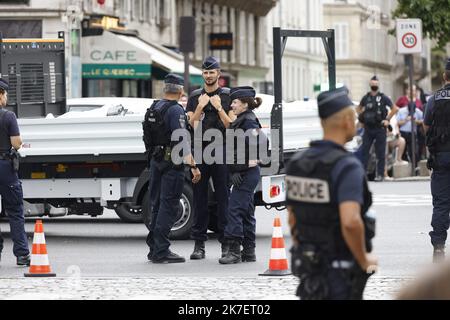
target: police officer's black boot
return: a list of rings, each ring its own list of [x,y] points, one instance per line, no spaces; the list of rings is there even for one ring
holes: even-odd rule
[[[255,248],[253,247],[244,247],[241,253],[242,262],[255,262],[256,260]]]
[[[219,259],[219,263],[222,264],[233,264],[241,262],[241,260],[240,241],[236,240],[228,240],[229,246],[229,250],[225,257]]]
[[[205,245],[204,241],[199,240],[195,240],[195,245],[193,253],[190,255],[190,259],[193,260],[197,260],[204,259],[205,257]]]
[[[31,260],[30,255],[26,255],[28,256],[21,256],[17,257],[16,262],[17,265],[20,266],[30,266],[30,264]]]
[[[439,263],[444,261],[445,259],[445,245],[441,244],[442,245],[436,245],[434,246],[433,257],[433,263]]]
[[[224,240],[221,244],[221,258],[224,258],[227,254],[229,250],[229,242],[225,241]]]

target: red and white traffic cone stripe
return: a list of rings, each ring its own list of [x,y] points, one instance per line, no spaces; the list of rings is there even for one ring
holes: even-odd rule
[[[280,218],[276,217],[274,221],[274,226],[273,230],[271,251],[269,265],[269,269],[261,275],[266,276],[275,276],[290,275],[291,273],[289,269],[286,254],[285,246],[281,224]]]
[[[52,274],[49,262],[42,220],[37,220],[35,226],[32,249],[31,259],[29,273],[25,273],[25,277],[53,277],[57,275],[53,273]]]

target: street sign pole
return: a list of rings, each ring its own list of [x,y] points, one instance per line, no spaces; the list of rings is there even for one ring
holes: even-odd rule
[[[190,60],[189,53],[185,52],[184,55],[184,90],[187,96],[188,95],[190,94],[190,79],[189,72]]]
[[[409,95],[410,101],[408,105],[409,112],[411,124],[411,146],[412,160],[411,158],[412,164],[412,176],[416,176],[416,134],[415,111],[416,107],[415,102],[416,99],[413,95],[413,77],[414,63],[414,59],[412,53],[407,55],[409,74]]]
[[[184,54],[184,89],[187,95],[191,94],[190,93],[190,73],[189,75],[190,59],[189,54],[195,52],[195,32],[196,24],[195,17],[191,16],[182,16],[180,18],[179,47],[180,51]]]
[[[416,106],[415,103],[416,99],[413,95],[414,67],[414,59],[413,54],[422,52],[422,21],[419,19],[397,19],[396,24],[397,46],[397,50],[398,54],[405,54],[409,71],[409,101],[408,108],[411,124],[411,146],[412,176],[416,176],[416,134],[415,111]]]

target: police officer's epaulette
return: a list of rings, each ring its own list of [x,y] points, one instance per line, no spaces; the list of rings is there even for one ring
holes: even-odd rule
[[[230,92],[230,88],[226,87],[221,87],[221,93],[224,94],[228,94],[229,96]]]
[[[204,89],[200,88],[198,89],[197,89],[191,92],[191,93],[190,97],[200,96],[202,92],[202,90]]]

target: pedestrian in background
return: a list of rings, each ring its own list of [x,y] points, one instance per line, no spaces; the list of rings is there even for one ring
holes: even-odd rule
[[[404,95],[398,98],[396,102],[396,104],[400,109],[403,108],[407,107],[410,103],[411,102],[410,95],[409,85],[406,85],[405,89],[404,90]],[[417,91],[417,86],[413,83],[412,90],[412,94],[414,98],[414,101],[416,108],[420,109],[423,113],[424,109],[424,106]]]
[[[405,139],[406,143],[406,147],[407,153],[409,157],[409,161],[412,161],[412,135],[411,112],[410,108],[413,107],[414,109],[414,118],[415,122],[414,131],[416,137],[415,146],[415,159],[419,161],[421,156],[419,140],[418,136],[421,131],[421,128],[423,124],[423,112],[418,108],[413,105],[408,106],[410,107],[400,108],[397,114],[397,119],[401,136]]]
[[[22,185],[18,177],[18,158],[17,151],[22,147],[22,141],[16,117],[13,112],[5,110],[7,103],[7,96],[9,88],[8,83],[4,80],[0,78],[0,193],[5,212],[6,212],[9,220],[11,232],[11,237],[13,241],[13,252],[16,257],[16,264],[22,266],[30,266],[30,261],[29,248],[24,226],[25,222],[23,208],[23,194]],[[0,231],[0,261],[3,248],[3,239]]]
[[[184,92],[179,101],[179,104],[184,108],[182,109],[186,110],[188,99],[187,95]]]
[[[433,199],[433,213],[431,223],[433,230],[429,233],[433,247],[433,262],[439,262],[445,259],[445,245],[450,222],[450,116],[450,59],[448,59],[443,77],[445,85],[429,98],[427,105],[424,121],[427,145],[430,154],[427,164],[428,168],[432,169],[431,182],[431,191]]]
[[[360,103],[356,110],[359,116],[359,120],[364,126],[364,130],[361,155],[364,168],[366,170],[368,165],[370,149],[373,143],[375,143],[375,150],[377,162],[376,174],[375,181],[383,181],[384,177],[385,162],[386,156],[386,129],[392,117],[396,114],[398,109],[396,105],[394,105],[389,97],[380,92],[379,87],[379,80],[377,76],[373,76],[369,83],[371,90],[362,98]],[[390,108],[389,113],[387,108]]]
[[[318,107],[324,134],[323,139],[311,142],[310,148],[295,155],[289,163],[286,170],[287,201],[291,233],[293,238],[292,257],[293,272],[301,279],[297,294],[302,299],[361,299],[368,276],[367,272],[376,267],[377,259],[371,254],[372,248],[371,241],[374,235],[374,220],[368,217],[367,213],[372,203],[372,198],[362,165],[352,154],[345,150],[344,145],[353,139],[356,133],[354,106],[348,95],[346,87],[321,93],[318,97]]]

